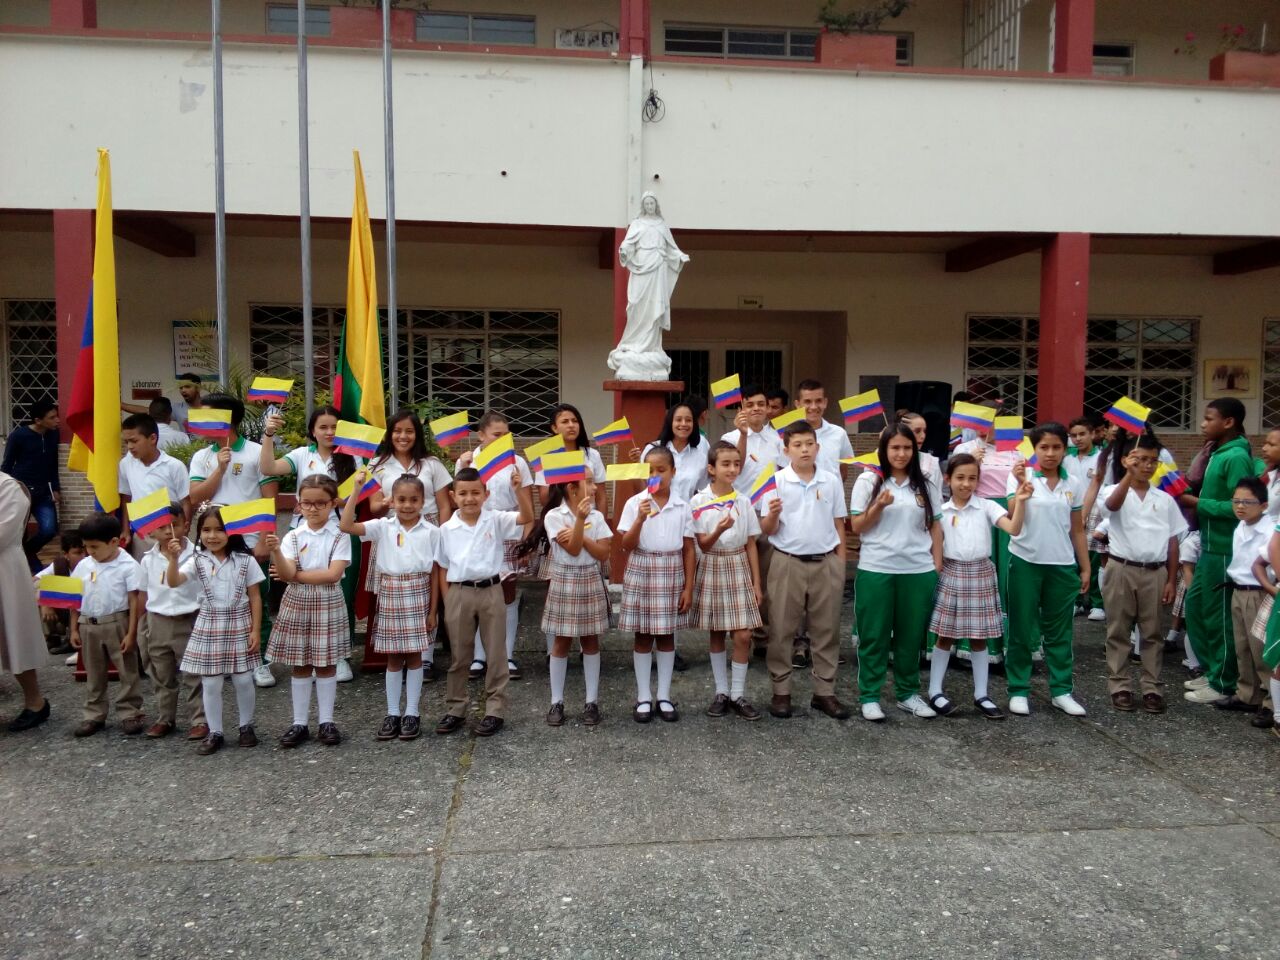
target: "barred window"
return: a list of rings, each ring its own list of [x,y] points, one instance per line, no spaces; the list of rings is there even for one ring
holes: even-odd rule
[[[467,43],[482,43],[506,45],[534,45],[536,41],[536,17],[516,15],[424,12],[416,16],[416,40]]]
[[[298,379],[305,377],[306,366],[303,349],[302,308],[298,306],[270,305],[253,305],[250,311],[250,358],[253,371],[272,373],[291,372]],[[312,307],[314,348],[313,373],[317,390],[329,390],[332,381],[334,358],[338,345],[345,311],[341,308]]]
[[[666,54],[724,58],[811,60],[815,60],[818,31],[812,28],[752,27],[687,24],[665,24],[664,29],[664,44]],[[897,66],[911,66],[913,59],[913,34],[895,34]]]
[[[298,26],[297,4],[267,4],[267,33],[275,35],[296,35]],[[306,35],[326,37],[331,35],[331,19],[329,6],[308,6],[306,10]]]
[[[975,395],[976,402],[989,403],[1001,401],[1009,414],[1022,416],[1026,426],[1032,426],[1036,408],[1039,328],[1037,316],[976,314],[968,316],[966,355],[966,390]]]
[[[32,403],[40,399],[57,397],[56,305],[54,300],[10,300],[3,303],[3,394],[7,401],[3,416],[11,428],[27,421],[27,413]]]
[[[1262,383],[1262,425],[1264,429],[1280,426],[1280,318],[1266,318],[1264,322]]]

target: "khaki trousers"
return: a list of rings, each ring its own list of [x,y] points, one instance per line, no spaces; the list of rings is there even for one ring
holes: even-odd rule
[[[463,654],[462,638],[474,637],[478,628],[486,656],[485,691],[485,715],[504,719],[507,700],[508,668],[506,645],[506,608],[501,585],[495,584],[481,589],[450,583],[444,603],[444,617],[453,652],[446,682],[446,704],[449,715],[464,717],[468,706],[468,680],[469,662]]]
[[[1252,637],[1252,626],[1265,595],[1262,590],[1233,590],[1231,604],[1232,629],[1236,661],[1239,673],[1235,695],[1242,701],[1254,706],[1272,707],[1269,686],[1269,680],[1272,672],[1262,662],[1262,643]]]
[[[106,722],[108,715],[108,662],[113,663],[118,671],[120,685],[117,692],[116,709],[119,716],[125,720],[144,714],[138,659],[136,649],[124,654],[121,650],[121,642],[125,634],[128,621],[128,613],[118,613],[101,619],[108,621],[95,625],[80,617],[78,628],[87,683],[87,695],[84,711],[84,720],[94,722]]]
[[[1108,565],[1102,588],[1102,595],[1107,616],[1105,651],[1108,668],[1108,694],[1134,691],[1128,657],[1132,648],[1131,633],[1135,625],[1139,629],[1141,668],[1140,693],[1160,693],[1160,674],[1164,643],[1159,631],[1161,594],[1168,575],[1165,567],[1149,570],[1117,562],[1114,557]]]
[[[148,612],[145,621],[145,646],[149,654],[149,673],[155,685],[157,703],[156,720],[176,724],[180,686],[188,727],[206,723],[200,676],[179,673],[179,668],[196,617],[196,613],[174,616],[167,616]]]
[[[769,643],[766,662],[771,676],[774,696],[789,696],[791,691],[793,637],[807,612],[808,616],[813,696],[834,696],[839,651],[837,635],[845,572],[844,563],[834,551],[818,561],[806,562],[774,548],[769,566],[768,589],[770,601]]]

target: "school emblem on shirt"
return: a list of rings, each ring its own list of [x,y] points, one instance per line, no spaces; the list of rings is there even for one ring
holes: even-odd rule
[[[1071,490],[1064,491],[1064,496],[1069,505],[1073,502],[1074,494]]]
[[[239,463],[232,463],[232,476],[239,476],[242,472],[243,464]]]
[[[925,506],[925,500],[924,496],[920,494],[915,494],[915,500],[918,506],[923,507]]]

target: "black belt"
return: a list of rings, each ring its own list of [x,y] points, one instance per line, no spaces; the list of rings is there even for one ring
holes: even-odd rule
[[[1110,553],[1109,560],[1128,566],[1136,567],[1146,570],[1156,570],[1161,569],[1167,566],[1167,562],[1141,562],[1129,560]]]
[[[496,575],[483,580],[474,580],[453,582],[452,586],[460,586],[481,589],[496,585],[500,582],[500,576]]]
[[[775,552],[788,556],[807,563],[814,563],[823,561],[836,551],[831,550],[824,553],[814,554],[794,554],[774,547]]]
[[[92,625],[107,625],[123,621],[126,617],[126,612],[121,611],[97,617],[80,616],[80,622]]]
[[[1263,589],[1260,585],[1254,584],[1255,585],[1238,584],[1232,581],[1228,581],[1217,585],[1214,589],[1218,590],[1235,591],[1260,591]]]

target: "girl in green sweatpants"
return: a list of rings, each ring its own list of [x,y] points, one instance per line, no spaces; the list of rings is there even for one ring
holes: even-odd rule
[[[1030,431],[1030,439],[1035,451],[1032,494],[1026,505],[1022,532],[1010,542],[1009,599],[1009,639],[1005,661],[1010,713],[1024,716],[1030,713],[1029,698],[1032,655],[1042,638],[1053,706],[1073,716],[1086,713],[1073,697],[1072,623],[1076,597],[1089,589],[1090,567],[1082,516],[1085,487],[1084,479],[1066,469],[1062,462],[1067,448],[1067,431],[1061,423],[1047,422]],[[1007,493],[1014,494],[1018,483],[1011,475]]]

